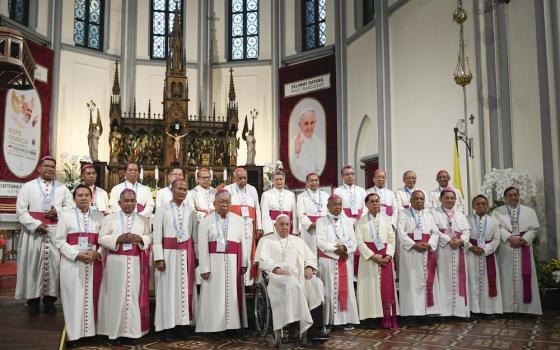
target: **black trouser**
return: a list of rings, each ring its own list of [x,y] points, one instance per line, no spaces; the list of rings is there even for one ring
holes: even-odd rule
[[[310,328],[311,337],[312,336],[316,336],[314,335],[320,334],[323,329],[324,324],[323,319],[323,306],[322,304],[310,311],[313,322],[313,324]]]
[[[43,296],[42,300],[44,305],[51,305],[55,303],[57,299],[57,297],[49,296]],[[41,299],[39,296],[38,298],[28,299],[27,304],[30,306],[39,306]]]

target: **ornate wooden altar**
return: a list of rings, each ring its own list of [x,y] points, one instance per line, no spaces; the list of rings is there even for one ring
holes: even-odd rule
[[[203,167],[211,169],[214,175],[214,186],[224,181],[223,175],[225,169],[229,178],[237,164],[237,150],[239,146],[239,140],[236,135],[238,130],[238,113],[232,69],[230,69],[229,94],[226,116],[216,116],[215,104],[211,115],[202,116],[199,109],[198,115],[188,115],[188,84],[183,43],[183,37],[180,12],[176,11],[170,42],[170,54],[167,60],[163,97],[163,115],[152,113],[150,100],[147,113],[137,112],[135,98],[127,112],[122,112],[119,83],[118,60],[116,64],[110,111],[110,121],[111,131],[109,137],[110,145],[109,188],[122,181],[125,164],[129,161],[137,161],[144,169],[144,184],[155,186],[155,166],[159,171],[158,187],[167,185],[167,173],[174,166],[180,166],[186,173],[191,187],[195,185],[194,175],[198,168]]]

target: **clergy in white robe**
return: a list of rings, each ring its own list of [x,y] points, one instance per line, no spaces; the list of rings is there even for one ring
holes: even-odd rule
[[[130,162],[126,165],[125,172],[125,181],[116,185],[111,189],[110,198],[110,207],[112,212],[117,212],[121,210],[119,203],[121,192],[126,189],[131,189],[136,193],[137,201],[135,211],[141,215],[148,218],[151,216],[154,208],[154,202],[150,188],[141,184],[137,181],[139,172],[137,163]]]
[[[257,265],[254,259],[256,248],[256,244],[258,240],[262,235],[261,209],[259,202],[258,194],[255,187],[247,183],[247,173],[245,169],[241,168],[237,168],[233,173],[234,182],[224,188],[231,194],[231,200],[230,211],[242,217],[244,241],[246,245],[247,257],[247,265],[250,269],[249,273],[244,275],[245,285],[252,285],[257,275]]]
[[[301,237],[315,255],[317,254],[316,231],[316,223],[317,219],[323,216],[326,216],[328,211],[327,207],[327,203],[329,195],[325,192],[319,189],[320,182],[319,177],[316,173],[309,173],[306,179],[306,190],[297,196],[297,203],[296,207],[299,226],[299,230]]]
[[[16,299],[27,299],[30,315],[35,316],[39,315],[40,298],[42,297],[46,312],[50,314],[56,313],[55,303],[59,290],[59,271],[60,255],[53,243],[58,217],[64,207],[70,207],[74,206],[71,194],[65,185],[54,180],[56,163],[53,157],[47,156],[40,160],[38,168],[39,176],[35,179],[24,184],[20,189],[17,196],[16,209],[18,220],[22,227],[17,250],[17,278],[15,294]]]
[[[324,301],[324,289],[323,282],[314,275],[318,268],[316,253],[312,252],[301,238],[290,234],[290,218],[285,214],[280,214],[275,223],[275,232],[262,238],[258,245],[256,255],[260,270],[265,271],[268,277],[267,291],[272,310],[273,330],[279,330],[289,325],[289,337],[299,339],[300,335],[308,329],[308,337],[312,340],[324,340],[322,309]]]
[[[187,197],[187,203],[195,210],[199,222],[206,216],[214,211],[214,207],[213,203],[216,192],[214,188],[210,187],[211,175],[208,169],[202,167],[197,174],[197,179],[198,185],[190,191]]]
[[[531,208],[520,204],[519,190],[511,186],[504,193],[505,205],[494,210],[493,214],[500,224],[501,228],[501,243],[498,253],[498,259],[500,278],[502,290],[503,312],[510,313],[542,314],[542,310],[538,283],[533,255],[532,243],[536,235],[536,230],[540,227],[535,211]]]
[[[438,277],[436,271],[436,251],[438,247],[439,231],[430,212],[424,208],[425,195],[421,190],[417,190],[412,193],[411,200],[411,206],[399,213],[399,220],[397,228],[400,243],[399,250],[399,299],[400,315],[405,316],[416,316],[439,313],[439,292]]]
[[[73,193],[76,208],[67,208],[61,213],[55,236],[54,243],[61,255],[60,270],[60,287],[67,339],[71,342],[81,338],[95,336],[97,319],[99,290],[102,276],[102,249],[99,245],[98,238],[104,214],[90,207],[91,201],[91,191],[86,184],[77,186]]]
[[[169,170],[168,177],[168,186],[164,187],[157,191],[155,204],[155,208],[166,206],[171,201],[173,196],[171,188],[172,183],[176,180],[184,178],[184,173],[181,167],[173,167]]]
[[[344,325],[347,330],[353,329],[352,324],[360,324],[353,282],[353,255],[357,248],[356,238],[354,232],[353,222],[342,213],[342,199],[336,195],[331,195],[328,201],[328,215],[317,220],[316,234],[319,253],[319,275],[325,286],[325,323],[329,325]]]
[[[414,171],[408,170],[403,173],[403,180],[404,186],[398,189],[394,192],[397,202],[397,206],[399,214],[402,210],[410,207],[411,196],[414,191],[419,190],[423,192],[426,199],[427,195],[424,190],[418,189],[416,186],[417,177]],[[427,205],[425,209],[428,209]]]
[[[488,201],[486,197],[482,195],[474,196],[473,203],[473,208],[475,213],[469,216],[469,222],[471,226],[470,242],[468,243],[467,266],[469,281],[469,301],[471,312],[475,313],[494,314],[499,314],[503,313],[503,309],[501,287],[499,273],[497,266],[496,252],[500,244],[500,228],[498,222],[491,216],[487,215],[488,205]]]
[[[397,201],[394,192],[386,188],[386,175],[385,171],[381,169],[377,169],[374,173],[373,179],[374,183],[374,186],[366,190],[366,194],[372,193],[376,193],[379,197],[381,202],[380,205],[380,213],[385,215],[389,217],[392,226],[396,228],[398,220],[398,210]]]
[[[195,318],[195,306],[197,302],[197,295],[195,281],[195,252],[193,239],[197,228],[197,219],[195,211],[188,205],[185,199],[188,191],[187,182],[182,179],[177,179],[172,183],[173,200],[166,204],[157,208],[154,221],[153,238],[153,257],[155,264],[155,291],[156,297],[155,320],[155,331],[170,330],[178,326],[184,326],[194,324]],[[171,340],[171,332],[166,332],[165,336],[166,340]]]
[[[293,192],[290,191],[285,188],[285,174],[280,171],[275,171],[272,175],[273,188],[263,193],[261,200],[262,226],[264,235],[274,232],[274,224],[278,215],[285,214],[291,219],[291,228],[290,233],[296,235],[298,234],[298,224],[296,212],[296,198]]]
[[[214,213],[205,217],[200,224],[198,249],[199,269],[202,280],[199,297],[200,301],[199,312],[196,319],[196,332],[217,332],[247,327],[247,315],[243,279],[248,263],[244,232],[244,222],[240,216],[230,211],[231,196],[227,190],[222,189],[216,193],[214,205],[216,209]]]
[[[381,328],[398,328],[397,318],[398,312],[398,305],[395,281],[395,273],[392,259],[395,252],[395,235],[388,217],[380,212],[381,204],[380,195],[371,193],[366,196],[365,202],[369,212],[356,222],[356,236],[357,246],[361,256],[357,277],[357,298],[359,315],[361,320],[382,317]]]
[[[299,130],[295,135],[290,138],[289,149],[289,160],[291,172],[298,180],[303,181],[308,173],[314,172],[320,174],[324,168],[326,160],[326,143],[322,136],[315,133],[316,121],[315,111],[311,109],[306,109],[300,115],[298,123]]]
[[[455,192],[451,189],[444,188],[441,193],[440,203],[440,207],[431,211],[439,231],[439,246],[437,256],[437,270],[438,282],[440,290],[440,298],[439,303],[440,315],[445,317],[449,316],[466,317],[470,317],[470,308],[468,298],[468,279],[467,272],[466,251],[470,238],[470,226],[467,219],[463,213],[454,208],[455,204]]]
[[[427,207],[434,210],[440,207],[440,195],[443,189],[450,189],[455,193],[457,200],[456,198],[454,209],[459,211],[464,214],[465,212],[462,195],[460,191],[453,187],[449,185],[450,176],[447,170],[439,170],[436,176],[436,181],[438,182],[439,186],[428,194],[428,200]]]
[[[105,335],[112,339],[121,337],[128,338],[139,338],[149,331],[149,305],[148,300],[149,266],[149,249],[152,239],[149,219],[135,212],[136,204],[136,196],[134,190],[126,189],[120,195],[119,203],[121,207],[121,211],[107,215],[103,221],[99,238],[99,242],[106,252],[107,257],[102,279],[99,304],[99,313],[98,334]]]
[[[107,193],[104,189],[97,186],[96,185],[97,174],[96,170],[91,163],[85,163],[82,167],[80,176],[83,184],[85,184],[89,187],[92,192],[90,207],[94,210],[97,210],[106,214],[110,213],[109,204],[109,197]]]

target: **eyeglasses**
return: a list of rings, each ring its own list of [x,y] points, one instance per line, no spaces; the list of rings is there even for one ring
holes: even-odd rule
[[[209,176],[201,176],[198,178],[203,179],[211,179],[211,177]]]

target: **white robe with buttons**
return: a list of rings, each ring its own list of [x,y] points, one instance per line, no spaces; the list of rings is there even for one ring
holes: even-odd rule
[[[189,191],[186,200],[189,205],[196,211],[197,218],[199,222],[210,213],[215,210],[213,202],[214,202],[216,191],[214,188],[210,187],[206,189],[199,185],[196,186],[196,187]]]
[[[342,207],[351,210],[353,206],[357,210],[362,209],[361,217],[367,214],[368,210],[365,204],[366,191],[363,187],[356,185],[348,186],[344,184],[334,190],[333,194],[340,196],[342,200]],[[352,223],[356,222],[356,218],[348,218]],[[343,210],[343,214],[346,215]]]
[[[110,196],[110,200],[109,204],[112,212],[120,212],[121,209],[118,203],[119,201],[121,192],[126,188],[131,189],[137,191],[136,196],[137,203],[145,207],[144,208],[143,211],[138,214],[148,218],[152,215],[154,208],[154,202],[150,187],[145,186],[138,182],[134,185],[127,181],[125,181],[114,186],[111,190]]]
[[[309,189],[307,189],[297,196],[297,205],[296,205],[299,228],[300,235],[304,241],[315,255],[317,255],[316,228],[311,228],[312,221],[308,216],[326,216],[328,211],[327,204],[329,195],[325,192],[319,189],[314,192]]]
[[[107,192],[102,188],[95,186],[95,191],[93,201],[94,203],[93,208],[99,211],[107,214],[111,212],[109,208],[109,196]]]
[[[441,207],[440,195],[441,195],[442,188],[438,186],[437,188],[433,190],[429,193],[425,203],[426,207],[434,210]],[[452,189],[455,194],[456,198],[456,203],[455,201],[454,209],[458,210],[464,214],[465,210],[462,197],[461,192],[452,186],[447,186]]]
[[[366,190],[366,195],[370,193],[375,193],[379,195],[380,199],[380,204],[384,204],[392,208],[393,212],[391,217],[387,215],[390,220],[391,225],[396,228],[398,221],[398,217],[399,209],[397,205],[397,201],[394,192],[386,188],[381,189],[376,186],[370,188]],[[381,207],[381,213],[386,214],[384,207]]]
[[[264,235],[274,232],[274,225],[276,220],[271,218],[269,210],[290,211],[292,215],[292,234],[298,234],[298,219],[296,209],[296,198],[293,192],[287,189],[279,190],[273,188],[262,193],[261,202],[262,221],[263,233]]]

